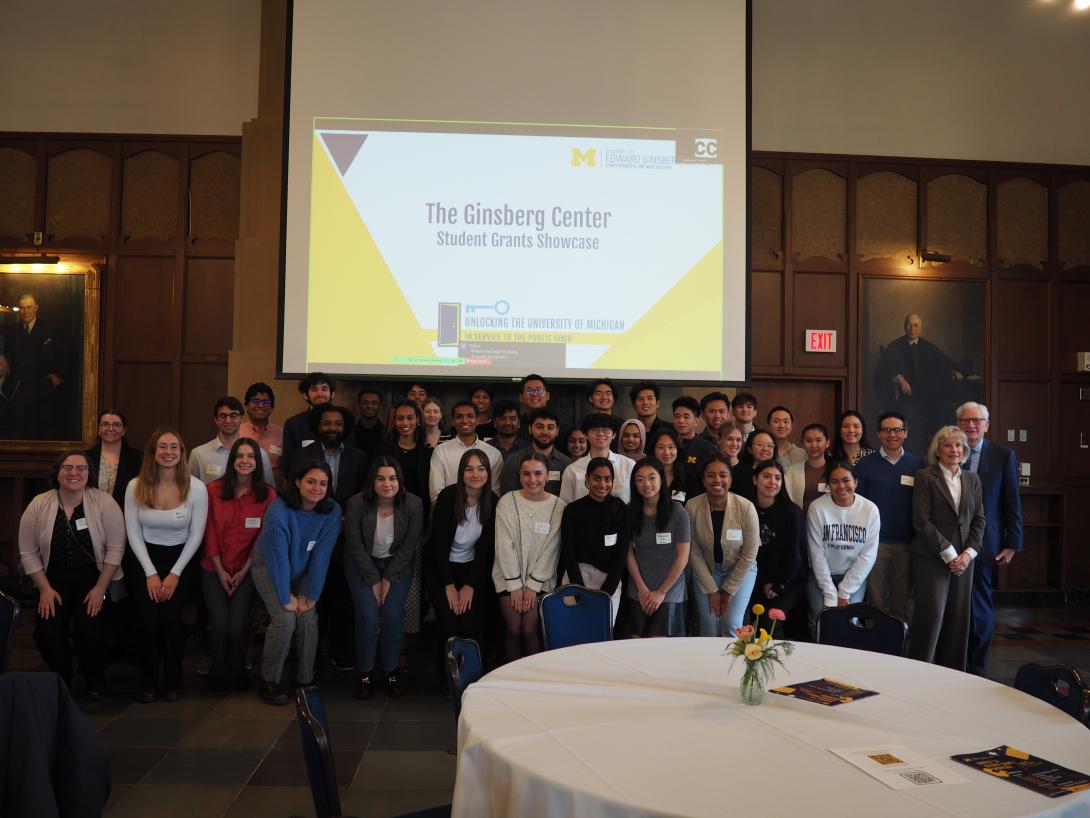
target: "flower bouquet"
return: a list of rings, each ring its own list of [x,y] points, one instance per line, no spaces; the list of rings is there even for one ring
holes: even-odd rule
[[[737,638],[728,644],[727,649],[734,658],[743,657],[746,666],[740,685],[740,695],[746,704],[761,704],[766,688],[774,677],[776,664],[784,668],[784,657],[793,653],[794,645],[787,641],[773,642],[773,636],[777,622],[784,621],[786,617],[783,611],[775,608],[768,610],[768,618],[772,621],[771,632],[759,627],[760,616],[765,613],[764,605],[756,604],[751,609],[754,616],[753,623],[736,629]]]

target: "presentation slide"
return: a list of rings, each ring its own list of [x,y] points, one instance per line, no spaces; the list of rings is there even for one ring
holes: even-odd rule
[[[748,23],[746,2],[681,2],[678,9],[694,11],[658,35],[652,82],[614,74],[603,90],[588,71],[615,53],[631,64],[629,49],[654,35],[642,27],[601,39],[596,54],[590,25],[604,10],[559,1],[556,14],[579,8],[583,26],[565,42],[569,63],[550,65],[541,54],[523,57],[537,88],[549,89],[529,111],[522,97],[490,93],[488,100],[458,103],[442,95],[467,93],[442,70],[451,55],[425,48],[403,58],[409,77],[392,69],[373,77],[377,55],[361,45],[358,56],[336,50],[354,37],[382,48],[381,26],[430,27],[426,20],[407,20],[378,3],[342,4],[339,19],[323,4],[297,0],[293,8],[280,369],[286,376],[319,370],[346,377],[512,379],[533,371],[556,379],[602,377],[698,383],[742,382],[747,377]],[[469,4],[506,13],[486,20],[496,33],[527,32],[518,17],[547,33],[548,8],[516,1],[509,5]],[[506,79],[484,73],[478,62],[511,65],[510,43],[482,37],[495,56],[468,49],[458,69],[494,92]],[[726,57],[713,52],[708,37],[691,39],[702,57],[679,64],[685,48],[678,35],[716,21],[735,49]],[[369,84],[390,88],[402,83],[415,104],[368,101]],[[702,95],[710,88],[720,93],[721,106]],[[606,12],[634,7],[606,0]],[[648,99],[633,97],[635,84],[645,89]],[[413,78],[430,77],[426,93]],[[609,103],[587,104],[587,96]]]
[[[316,123],[311,211],[308,359],[316,368],[344,372],[396,374],[408,365],[499,376],[546,370],[582,377],[607,370],[630,378],[648,372],[701,380],[719,377],[722,368],[723,182],[715,132],[630,134],[626,129],[539,128],[493,125],[471,131],[442,124],[322,120]],[[322,321],[325,304],[340,298],[357,304],[359,322],[368,328],[368,344],[351,344],[352,330]],[[685,350],[676,335],[684,327]]]

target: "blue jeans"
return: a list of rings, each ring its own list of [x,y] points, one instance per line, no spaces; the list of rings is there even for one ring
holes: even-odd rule
[[[753,590],[757,574],[757,567],[755,562],[743,579],[722,619],[718,620],[708,609],[708,594],[701,591],[694,577],[692,585],[692,604],[696,606],[699,622],[700,636],[733,636],[737,628],[742,626]],[[721,587],[722,582],[728,578],[734,568],[726,569],[720,564],[716,564],[712,574],[717,587]]]
[[[405,617],[405,603],[412,579],[411,565],[400,580],[392,583],[383,604],[380,609],[370,585],[365,581],[352,561],[345,558],[345,574],[355,609],[356,666],[360,673],[369,673],[375,669],[376,654],[378,653],[382,671],[394,672],[398,667]],[[372,559],[381,576],[392,558]]]
[[[817,616],[824,607],[824,598],[815,578],[811,572],[807,581],[807,597],[809,604],[809,621],[811,633],[816,639],[816,628]],[[849,600],[849,604],[853,604],[863,602],[868,585],[864,581],[858,590],[852,594]],[[844,575],[831,575],[833,585],[838,587]]]

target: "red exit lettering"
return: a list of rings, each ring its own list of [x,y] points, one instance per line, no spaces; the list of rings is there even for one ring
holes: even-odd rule
[[[836,331],[832,330],[806,330],[806,336],[805,351],[810,352],[835,352],[836,348]]]

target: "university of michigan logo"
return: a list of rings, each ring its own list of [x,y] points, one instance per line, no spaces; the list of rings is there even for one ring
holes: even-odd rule
[[[590,148],[585,151],[573,147],[571,150],[571,166],[576,167],[581,166],[596,167],[596,148]]]

